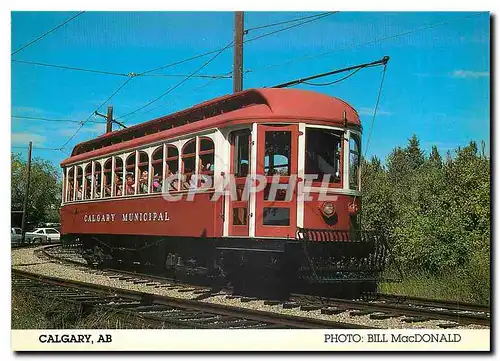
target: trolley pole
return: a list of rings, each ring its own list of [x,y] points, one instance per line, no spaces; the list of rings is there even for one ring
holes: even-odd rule
[[[241,11],[235,11],[234,48],[233,71],[233,93],[241,92],[243,88],[243,46],[244,24],[244,13]]]
[[[26,223],[27,211],[27,207],[29,192],[30,183],[31,171],[31,167],[32,147],[32,143],[30,140],[28,148],[27,176],[27,180],[25,193],[24,197],[23,212],[21,229],[22,231],[22,243],[24,243],[25,239],[25,231]]]
[[[106,133],[108,133],[112,132],[112,128],[113,112],[113,106],[109,106],[107,107],[106,126]]]

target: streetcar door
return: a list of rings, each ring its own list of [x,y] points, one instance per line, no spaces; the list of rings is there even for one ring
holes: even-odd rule
[[[251,129],[245,129],[232,132],[230,137],[231,147],[231,174],[234,175],[234,187],[233,194],[230,198],[229,221],[229,236],[249,236],[249,199],[248,190],[245,186],[250,169]],[[245,189],[247,193],[245,196]]]
[[[295,238],[297,205],[296,196],[297,177],[298,125],[271,126],[263,125],[258,125],[257,146],[257,164],[256,171],[257,175],[264,176],[267,181],[264,190],[256,193],[255,224],[255,237],[286,237]]]

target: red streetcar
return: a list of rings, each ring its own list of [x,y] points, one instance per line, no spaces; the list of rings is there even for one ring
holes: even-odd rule
[[[97,138],[77,145],[69,158],[63,161],[63,202],[61,210],[61,230],[63,241],[81,243],[86,259],[95,265],[108,263],[146,267],[163,274],[173,273],[179,277],[193,275],[229,280],[237,288],[265,282],[286,290],[291,283],[376,282],[385,261],[385,245],[379,237],[359,232],[361,128],[358,112],[343,100],[311,91],[269,88],[248,90],[209,101],[179,112],[121,130],[107,133]]]

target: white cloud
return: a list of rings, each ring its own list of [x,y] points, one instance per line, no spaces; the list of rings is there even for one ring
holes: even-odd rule
[[[30,140],[31,141],[32,141],[34,146],[41,146],[45,143],[46,137],[38,134],[25,132],[17,132],[11,134],[11,141],[12,145],[21,146],[27,146]]]
[[[474,79],[482,77],[489,77],[491,73],[487,72],[482,72],[467,70],[455,70],[451,75],[452,77],[457,78],[472,78]]]
[[[359,115],[373,115],[373,114],[374,108],[362,107],[357,110],[357,111]],[[377,110],[377,115],[392,115],[392,112],[384,111],[380,109]]]
[[[97,123],[93,123],[92,125],[88,125],[87,126],[88,122],[83,128],[79,130],[80,135],[81,134],[88,133],[92,136],[96,137],[105,133],[105,124]],[[77,131],[80,126],[81,125],[75,125],[68,127],[60,128],[59,132],[59,135],[64,136],[70,137],[71,136]]]
[[[41,116],[45,114],[46,112],[42,109],[36,107],[24,106],[15,106],[11,107],[12,115],[29,116]]]
[[[430,73],[414,73],[412,74],[418,77],[430,77],[434,76]]]

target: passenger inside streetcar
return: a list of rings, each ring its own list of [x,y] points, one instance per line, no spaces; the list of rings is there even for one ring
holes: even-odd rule
[[[101,194],[101,183],[100,178],[98,175],[95,179],[94,190],[94,197],[99,198]]]
[[[108,176],[105,175],[104,178],[105,183],[104,190],[104,195],[107,197],[111,196],[111,184],[108,184]]]
[[[146,193],[148,193],[148,171],[144,171],[143,170],[142,175],[139,181],[139,189],[141,194]]]
[[[161,192],[162,190],[162,180],[160,176],[159,176],[157,172],[154,176],[153,181],[153,192]]]
[[[77,193],[77,200],[81,200],[82,198],[82,191],[81,186],[77,181],[76,195]]]
[[[126,185],[125,183],[126,189],[126,195],[133,195],[135,192],[135,178],[133,174],[134,173],[127,173],[126,178]]]
[[[69,185],[68,189],[69,187],[68,196],[68,200],[73,200],[73,182],[71,181],[69,181]]]
[[[90,199],[91,191],[91,175],[89,175],[86,177],[85,194],[85,199]]]
[[[179,190],[179,183],[177,175],[177,172],[172,172],[170,167],[167,163],[166,170],[166,178],[164,179],[168,179],[168,184],[167,182],[168,189],[166,190],[171,191],[175,191]]]
[[[192,178],[192,170],[188,168],[185,169],[186,174],[182,174],[182,188],[183,190],[187,190],[191,188]]]
[[[117,196],[121,196],[122,194],[123,189],[122,180],[120,176],[116,173],[115,174],[114,178],[115,190],[115,195]]]

